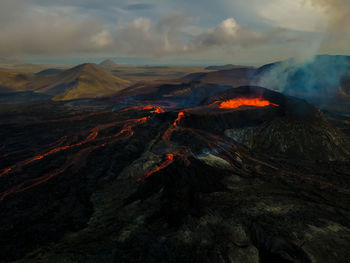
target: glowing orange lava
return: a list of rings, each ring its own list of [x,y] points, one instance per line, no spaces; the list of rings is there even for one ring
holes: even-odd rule
[[[179,112],[177,117],[175,121],[173,123],[171,127],[166,130],[162,137],[162,140],[166,141],[169,140],[176,127],[180,124],[181,119],[184,117],[184,112]]]
[[[138,178],[137,181],[141,181],[147,178],[151,175],[165,168],[170,165],[173,161],[175,156],[175,154],[167,154],[166,157],[165,161],[162,163],[156,168],[146,173],[145,174],[143,178]],[[177,117],[172,124],[165,132],[162,137],[162,140],[167,141],[169,140],[172,134],[178,126],[185,115],[184,116],[184,112],[179,112]],[[189,161],[186,156],[180,156],[183,160],[186,165],[189,165]]]
[[[264,107],[272,105],[272,106],[276,106],[278,107],[279,105],[273,103],[265,99],[261,98],[237,98],[228,100],[224,101],[216,101],[212,104],[219,105],[219,108],[226,109],[231,109],[238,108],[244,106]]]
[[[68,145],[55,148],[43,154],[31,157],[3,170],[0,174],[0,178],[1,177],[7,174],[12,170],[15,168],[23,167],[24,166],[48,156],[61,151],[80,146],[93,140],[98,136],[98,132],[94,131],[92,131],[85,140],[82,141],[72,145]]]
[[[177,119],[174,121],[173,126],[178,126],[178,125],[183,117],[184,117],[184,113],[183,112],[179,112],[178,115]]]
[[[86,146],[86,148],[81,149],[70,157],[66,161],[60,168],[53,172],[39,177],[27,180],[15,186],[4,192],[0,193],[0,201],[4,200],[7,196],[25,191],[46,182],[55,177],[65,172],[68,168],[72,168],[73,173],[77,172],[81,167],[85,165],[87,155],[91,152],[99,148],[107,146],[109,144],[128,140],[134,133],[133,129],[137,124],[144,123],[150,118],[149,116],[136,119],[131,119],[124,121],[115,122],[97,126],[91,130],[89,135],[83,140],[74,144],[54,148],[45,153],[21,161],[7,168],[0,172],[0,177],[4,176],[17,169],[56,153],[69,149],[82,146]],[[116,126],[124,124],[119,132],[111,136],[107,136],[98,138],[99,131]],[[98,145],[85,145],[88,143],[93,141]],[[64,136],[62,140],[63,141],[68,137]]]
[[[149,106],[145,106],[144,109],[149,110],[151,110],[151,113],[158,113],[158,114],[166,112],[163,110],[163,109],[157,106],[151,105],[147,105]]]
[[[149,110],[151,114],[152,113],[156,113],[158,114],[166,112],[161,108],[161,107],[153,105],[147,105],[145,106],[135,106],[124,109],[121,110],[121,112],[132,110]]]
[[[143,178],[138,178],[137,181],[139,181],[143,180],[147,178],[151,175],[165,168],[171,164],[173,162],[174,158],[174,154],[167,154],[166,157],[165,161],[162,163],[156,168],[146,173],[145,174]]]

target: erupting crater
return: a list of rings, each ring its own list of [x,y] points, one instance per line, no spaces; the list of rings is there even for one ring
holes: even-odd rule
[[[279,105],[273,103],[265,99],[260,97],[254,98],[241,97],[239,98],[235,98],[227,100],[220,101],[216,101],[211,105],[217,105],[222,109],[233,109],[245,106],[264,107],[272,105],[273,106],[279,107]]]

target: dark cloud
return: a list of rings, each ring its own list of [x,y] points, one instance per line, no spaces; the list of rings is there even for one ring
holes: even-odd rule
[[[91,0],[58,0],[54,1],[42,0],[2,0],[0,4],[0,24],[1,28],[0,49],[0,56],[39,56],[43,57],[56,56],[92,56],[96,54],[110,56],[150,57],[155,58],[166,57],[190,59],[197,58],[202,60],[213,58],[218,59],[227,58],[229,54],[236,57],[245,55],[249,59],[260,57],[263,52],[267,57],[281,55],[286,57],[294,55],[296,50],[307,50],[314,47],[317,51],[320,46],[311,44],[313,40],[320,40],[310,33],[307,37],[301,33],[275,27],[264,28],[247,26],[240,18],[243,14],[238,15],[238,21],[235,16],[226,16],[237,2],[224,0],[213,1],[203,0],[199,6],[197,2],[184,0],[174,1],[167,0],[161,1],[149,0],[145,3],[132,0],[103,0],[99,1]],[[312,1],[315,7],[322,9],[329,18],[333,34],[328,38],[328,49],[338,50],[342,47],[348,47],[350,15],[346,0],[304,0]],[[248,5],[247,2],[255,3],[257,0],[242,1],[240,5]],[[180,10],[179,14],[169,14],[174,10]],[[258,0],[264,2],[289,0]],[[251,17],[256,21],[260,17]]]

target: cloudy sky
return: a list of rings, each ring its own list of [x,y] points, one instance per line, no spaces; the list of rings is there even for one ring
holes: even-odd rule
[[[175,0],[6,0],[0,0],[0,57],[29,59],[40,61],[65,61],[97,59],[109,57],[128,63],[173,64],[220,64],[225,63],[248,64],[261,64],[294,56],[304,59],[318,53],[343,54],[350,55],[350,0]]]

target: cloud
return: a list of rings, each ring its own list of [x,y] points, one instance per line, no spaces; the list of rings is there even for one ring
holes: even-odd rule
[[[214,3],[208,0],[201,1],[201,6],[190,1],[180,0],[176,2],[168,0],[161,1],[149,0],[145,3],[133,0],[102,0],[98,2],[91,0],[77,0],[73,1],[63,0],[52,1],[32,0],[5,0],[0,2],[0,24],[2,28],[0,42],[0,56],[30,56],[39,57],[62,56],[68,57],[73,56],[89,57],[100,56],[121,56],[151,58],[164,58],[214,60],[227,61],[231,58],[240,58],[240,61],[258,61],[262,58],[272,60],[289,57],[299,53],[303,56],[319,50],[341,50],[347,48],[350,42],[350,34],[344,34],[348,28],[349,21],[346,0],[299,0],[309,3],[303,6],[299,4],[290,4],[290,0],[258,0],[234,1],[220,0]],[[313,18],[316,13],[328,18],[332,29],[323,34],[319,28],[312,33],[313,25],[308,28],[303,26],[319,20]],[[175,9],[183,10],[176,14],[170,14]],[[208,7],[217,11],[208,13]],[[263,26],[255,26],[260,21]],[[245,8],[239,10],[239,4]],[[246,13],[249,8],[249,20]],[[347,22],[341,25],[341,19]],[[316,12],[308,13],[311,9]],[[248,20],[254,22],[249,25]],[[306,19],[309,13],[311,18]],[[190,11],[190,16],[185,12]],[[327,4],[332,1],[333,5]]]
[[[63,51],[67,51],[71,49],[75,49],[75,45],[79,44],[80,48],[87,49],[88,47],[85,43],[91,36],[99,31],[100,27],[97,22],[91,19],[87,19],[83,21],[72,19],[68,13],[64,14],[65,11],[61,9],[53,10],[48,10],[41,8],[32,8],[26,12],[21,13],[21,6],[19,10],[15,10],[11,13],[13,16],[9,18],[5,18],[5,21],[1,21],[2,28],[1,32],[2,36],[0,40],[0,55],[21,55],[37,53],[41,53],[48,54],[52,52]],[[3,18],[7,16],[6,11],[2,10],[0,16]]]
[[[94,51],[97,46],[101,46],[101,41],[96,39],[96,36],[105,37],[103,26],[98,21],[93,18],[81,17],[77,16],[73,9],[60,7],[47,9],[43,8],[27,6],[24,13],[23,6],[17,6],[19,8],[10,13],[11,17],[3,18],[10,15],[6,12],[7,10],[1,9],[0,17],[5,20],[1,22],[2,28],[0,42],[0,56],[40,55],[61,54],[75,52],[85,52]]]
[[[279,27],[298,31],[315,32],[322,30],[326,23],[323,13],[313,7],[310,3],[303,0],[296,0],[292,1],[288,0],[270,0],[269,2],[258,5],[257,12],[269,24],[273,27]]]
[[[120,26],[116,30],[112,31],[113,37],[114,37],[112,50],[116,52],[133,56],[149,57],[151,56],[160,57],[169,54],[173,54],[180,51],[183,44],[180,34],[180,30],[183,25],[184,17],[181,15],[168,15],[155,24],[154,25],[150,19],[142,18],[137,18],[132,23]]]
[[[187,46],[186,50],[193,52],[200,52],[214,50],[216,49],[221,51],[221,56],[236,55],[239,53],[247,55],[253,50],[260,49],[265,51],[271,47],[276,49],[276,46],[284,46],[293,43],[299,50],[300,44],[303,40],[300,35],[294,33],[294,34],[283,28],[274,28],[259,32],[247,27],[240,26],[234,18],[228,18],[221,22],[217,27],[209,29],[197,35]]]
[[[164,17],[155,23],[149,18],[138,17],[127,23],[115,23],[106,25],[94,17],[79,14],[74,7],[49,7],[34,8],[29,6],[25,12],[18,16],[14,24],[9,19],[0,39],[0,56],[69,56],[74,55],[78,56],[100,54],[106,54],[106,56],[122,56],[152,58],[170,57],[199,58],[205,54],[205,58],[227,58],[231,55],[237,53],[248,54],[242,50],[249,51],[253,48],[263,47],[270,43],[276,44],[293,39],[283,30],[279,29],[266,32],[257,32],[247,27],[240,26],[234,18],[225,19],[214,28],[197,28],[192,35],[188,32],[187,19],[183,14],[172,14]]]
[[[1,4],[0,13],[0,20],[2,28],[0,42],[0,56],[6,57],[17,56],[65,56],[78,55],[110,54],[122,56],[158,57],[177,52],[183,48],[183,38],[179,35],[185,19],[182,14],[172,14],[164,17],[154,24],[150,18],[138,17],[127,23],[115,21],[111,23],[104,23],[98,16],[93,16],[89,13],[84,14],[79,7],[71,6],[38,6],[22,0],[13,0]],[[143,8],[146,4],[132,4],[133,8]]]
[[[350,2],[347,0],[306,0],[310,2],[314,5],[314,6],[321,9],[328,17],[330,25],[335,32],[350,32],[350,26],[349,28],[350,20]]]
[[[212,29],[207,30],[206,32],[202,33],[195,37],[192,48],[196,47],[197,48],[205,48],[219,46],[225,46],[230,45],[232,46],[237,45],[237,46],[254,44],[258,41],[262,39],[262,34],[253,31],[248,28],[244,28],[238,25],[238,24],[234,18],[228,18],[222,22],[216,27]]]
[[[350,26],[349,28],[350,20],[350,1],[346,0],[305,0],[312,4],[316,8],[322,11],[326,15],[328,22],[328,27],[325,31],[324,38],[320,46],[320,50],[325,52],[335,50],[340,51],[347,52],[350,45]]]

